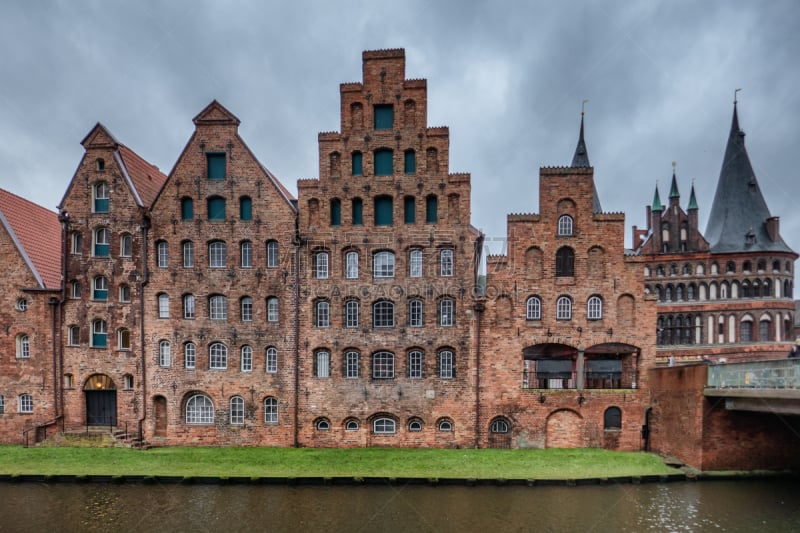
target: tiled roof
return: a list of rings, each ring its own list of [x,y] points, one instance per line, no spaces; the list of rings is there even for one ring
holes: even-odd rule
[[[0,222],[4,225],[19,248],[20,252],[39,281],[43,288],[58,288],[61,284],[61,226],[56,213],[0,188]]]
[[[150,207],[167,178],[157,167],[147,162],[129,148],[124,145],[120,144],[118,150],[131,181],[142,202],[145,207]]]

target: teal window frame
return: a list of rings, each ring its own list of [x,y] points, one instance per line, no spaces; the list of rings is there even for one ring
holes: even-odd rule
[[[376,226],[393,226],[393,198],[390,196],[379,196],[374,198],[374,222]]]
[[[438,198],[434,195],[430,195],[426,197],[426,223],[434,223],[438,222]]]
[[[337,198],[333,198],[330,203],[330,226],[341,226],[341,201]]]
[[[94,204],[94,213],[109,213],[109,186],[104,180],[95,184],[93,188]]]
[[[353,152],[351,157],[352,176],[363,176],[363,154],[360,152]]]
[[[404,199],[404,224],[414,224],[416,216],[415,207],[415,197],[411,196],[406,196]]]
[[[94,257],[109,257],[110,253],[110,231],[106,228],[96,228],[94,234]],[[99,239],[101,232],[105,232],[105,242],[99,242]]]
[[[393,122],[394,116],[392,104],[378,104],[373,107],[374,113],[374,130],[389,130],[393,128]]]
[[[393,151],[390,149],[382,148],[374,151],[374,176],[389,176],[393,175]]]
[[[193,200],[190,198],[182,198],[181,201],[181,220],[186,221],[193,220],[194,216],[193,209]]]
[[[103,348],[107,347],[107,326],[103,320],[97,320],[92,323],[92,347],[99,348]]]
[[[225,198],[214,196],[207,199],[208,213],[208,220],[213,221],[218,220],[223,222],[226,218],[226,205]]]
[[[363,200],[360,198],[354,198],[352,201],[352,225],[363,225]]]
[[[226,154],[223,152],[206,152],[207,166],[207,176],[208,180],[217,181],[225,180],[226,176]]]
[[[245,196],[240,198],[240,220],[245,221],[252,221],[252,200],[249,196]]]
[[[404,153],[404,174],[415,174],[416,171],[415,154],[414,150],[406,150]]]

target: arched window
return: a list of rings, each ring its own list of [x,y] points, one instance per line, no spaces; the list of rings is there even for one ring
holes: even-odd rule
[[[504,434],[509,432],[510,428],[509,422],[503,418],[497,418],[491,422],[490,432],[496,434]]]
[[[556,316],[557,320],[571,320],[572,316],[572,300],[567,296],[562,296],[558,298],[556,307],[557,311]]]
[[[359,275],[359,255],[357,251],[350,251],[345,254],[345,275],[346,279],[357,279]]]
[[[439,321],[439,326],[453,326],[455,323],[455,301],[451,298],[448,297],[440,299],[438,307]]]
[[[408,307],[408,325],[411,327],[421,327],[423,324],[423,301],[418,298],[414,298],[409,300]]]
[[[330,202],[330,226],[341,226],[341,200],[337,198],[333,198]]]
[[[68,327],[68,340],[67,344],[70,346],[76,346],[80,345],[80,327],[76,325],[73,325]]]
[[[33,400],[32,395],[25,393],[18,396],[18,409],[19,413],[33,413]]]
[[[253,264],[253,244],[249,241],[244,241],[240,243],[240,264],[242,268],[252,268]]]
[[[266,350],[266,373],[276,373],[278,369],[278,353],[276,347],[268,347]]]
[[[245,406],[244,399],[239,396],[235,396],[230,399],[230,411],[229,416],[230,424],[235,425],[244,425],[245,410]]]
[[[157,266],[160,268],[168,268],[168,254],[169,256],[168,247],[168,242],[161,240],[156,242],[156,256]]]
[[[94,257],[109,257],[109,251],[110,233],[108,229],[104,227],[100,227],[95,229],[93,233],[94,243],[93,249],[94,249]]]
[[[376,278],[393,278],[395,274],[395,254],[390,251],[379,251],[373,255],[373,276]]]
[[[694,284],[690,284],[687,288],[687,300],[691,301],[695,300],[696,294],[696,287]]]
[[[372,377],[376,379],[393,379],[395,375],[395,367],[394,354],[387,351],[380,351],[373,354],[372,359]]]
[[[313,259],[314,278],[319,279],[328,279],[329,275],[329,256],[328,252],[322,251],[314,252]]]
[[[422,250],[418,249],[414,249],[409,252],[409,277],[422,277],[423,273],[423,254]]]
[[[574,251],[568,247],[561,247],[556,254],[556,277],[570,277],[574,276]]]
[[[132,244],[133,240],[131,235],[127,233],[123,233],[120,237],[120,257],[132,257]]]
[[[95,347],[105,348],[107,345],[107,323],[103,320],[95,320],[92,324],[92,342],[90,346]]]
[[[93,300],[100,301],[106,301],[108,298],[108,282],[106,277],[102,276],[96,276],[93,281],[93,295],[92,293]]]
[[[345,377],[349,379],[360,378],[360,354],[356,351],[351,350],[346,352],[345,353]]]
[[[16,358],[30,358],[30,340],[29,336],[25,334],[17,335],[16,344]]]
[[[253,301],[251,297],[245,296],[240,299],[240,317],[243,322],[248,322],[253,320]]]
[[[279,252],[278,245],[277,241],[271,240],[266,243],[267,253],[267,268],[277,268],[279,264]]]
[[[194,216],[193,211],[193,200],[190,198],[182,198],[181,201],[181,220],[186,221],[192,220]]]
[[[169,341],[164,340],[159,341],[158,363],[160,367],[169,367],[171,364],[171,347]]]
[[[184,345],[184,365],[186,369],[196,369],[196,346],[193,342],[189,342]]]
[[[414,418],[409,421],[408,426],[408,431],[411,432],[418,432],[422,431],[423,427],[422,421],[418,419]]]
[[[360,308],[359,301],[355,299],[350,299],[345,302],[345,328],[359,328]]]
[[[104,159],[100,158],[99,158],[97,159],[96,160],[96,170],[102,173],[105,169],[105,164]]]
[[[107,213],[109,210],[109,187],[107,183],[102,181],[95,184],[93,188],[94,202],[94,213]]]
[[[183,308],[183,319],[194,319],[196,315],[195,312],[195,299],[194,295],[188,294],[182,296]]]
[[[272,397],[267,397],[264,401],[264,419],[265,423],[270,424],[278,424],[278,402],[276,398]]]
[[[314,326],[319,327],[326,328],[330,326],[330,303],[326,300],[317,300],[314,305]]]
[[[209,268],[225,268],[227,261],[227,247],[225,241],[211,241],[208,246],[209,262]]]
[[[330,423],[328,419],[324,418],[320,418],[315,422],[315,426],[318,431],[328,431],[330,428]]]
[[[194,268],[194,246],[192,241],[183,241],[182,244],[182,262],[183,268]]]
[[[351,419],[346,421],[345,426],[345,430],[350,432],[354,431],[358,431],[359,427],[359,422],[356,420]]]
[[[685,275],[690,275],[691,273],[691,268],[690,264],[686,263],[685,263],[682,268],[682,274]]]
[[[454,274],[454,251],[451,249],[443,249],[440,253],[440,276],[445,277],[452,277]]]
[[[228,351],[227,346],[218,342],[210,344],[209,351],[209,368],[212,369],[223,370],[227,369],[227,363]]]
[[[439,431],[442,432],[452,432],[453,430],[453,422],[447,419],[443,419],[439,421],[438,420],[437,426]]]
[[[587,318],[590,320],[597,320],[602,319],[603,315],[602,310],[602,299],[598,296],[595,295],[590,297],[587,303]]]
[[[394,434],[396,431],[396,425],[395,421],[390,418],[385,417],[381,417],[374,420],[373,425],[373,432],[376,434]]]
[[[394,303],[387,300],[381,300],[373,303],[373,327],[394,327],[395,323],[395,314]]]
[[[740,342],[753,342],[753,326],[752,317],[746,315],[742,320],[740,324]]]
[[[423,352],[419,350],[413,350],[408,353],[408,377],[412,379],[421,379],[423,376]]]
[[[71,254],[78,255],[82,254],[82,234],[78,232],[71,232]]]
[[[213,221],[224,221],[226,218],[226,202],[224,198],[216,196],[208,198],[207,203],[208,220]]]
[[[158,295],[157,299],[158,305],[158,318],[165,319],[169,319],[169,296],[163,293]]]
[[[227,300],[225,296],[221,295],[212,295],[209,299],[209,318],[212,320],[227,320]]]
[[[622,430],[622,415],[621,410],[617,407],[610,407],[605,410],[604,416],[604,430]]]
[[[241,372],[251,372],[253,368],[253,350],[251,346],[246,345],[241,347]]]
[[[214,421],[214,409],[212,401],[205,394],[198,394],[190,397],[186,404],[185,419],[187,424],[212,424]]]
[[[758,341],[765,342],[772,340],[771,335],[770,320],[766,318],[762,317],[759,323],[759,337]]]
[[[383,148],[374,151],[374,176],[391,176],[393,173],[393,151],[390,149]]]
[[[536,296],[532,296],[527,299],[526,304],[526,320],[541,320],[542,315],[541,302],[540,298]]]
[[[735,273],[736,269],[735,262],[729,260],[726,264],[726,273]]]
[[[453,379],[455,376],[455,366],[454,353],[450,350],[441,350],[439,353],[439,377],[442,379]]]
[[[568,215],[563,215],[558,218],[557,236],[573,236],[573,218]]]
[[[266,299],[267,309],[267,321],[270,322],[275,323],[279,321],[279,301],[277,297],[271,296]]]
[[[326,350],[320,350],[315,353],[314,364],[314,376],[318,378],[330,378],[330,353]]]

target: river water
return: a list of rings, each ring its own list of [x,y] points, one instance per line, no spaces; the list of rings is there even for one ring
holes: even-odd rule
[[[771,479],[767,480],[689,482],[658,484],[564,487],[345,486],[322,487],[110,484],[0,484],[0,532],[52,531],[138,531],[226,531],[427,532],[448,531],[489,533],[522,531],[611,532],[755,531],[766,532],[800,531],[800,480]]]

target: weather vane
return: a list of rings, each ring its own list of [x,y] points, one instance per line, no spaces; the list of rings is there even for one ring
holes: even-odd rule
[[[590,101],[587,99],[583,99],[581,105],[581,114],[583,117],[584,113],[584,109],[585,103],[587,103]]]
[[[737,104],[737,93],[743,89],[740,88],[736,88],[734,94],[734,99],[733,103],[736,104]]]
[[[672,161],[672,166],[673,170],[675,169],[677,165],[676,161]]]

